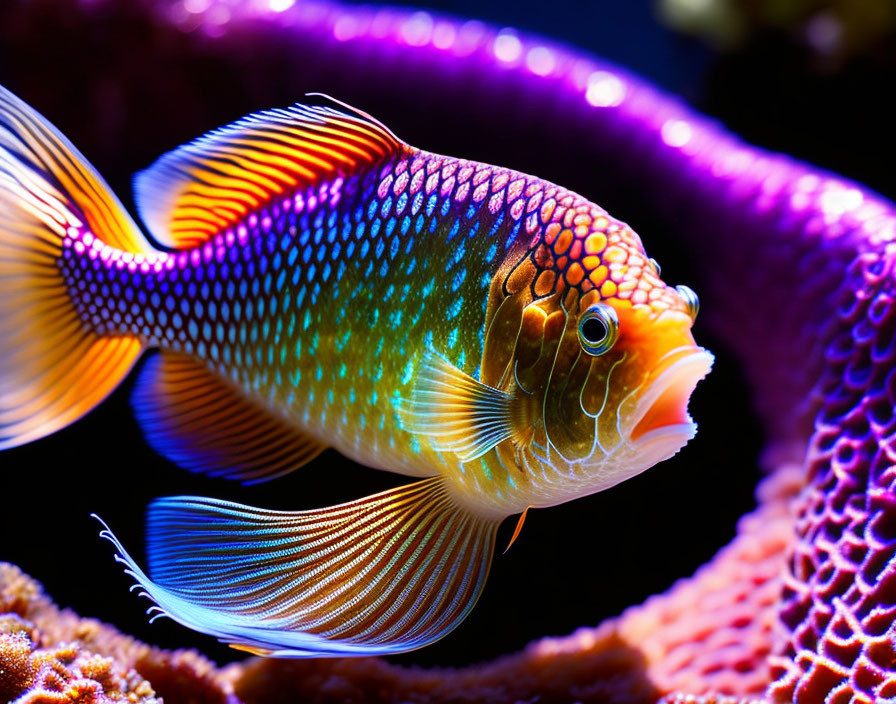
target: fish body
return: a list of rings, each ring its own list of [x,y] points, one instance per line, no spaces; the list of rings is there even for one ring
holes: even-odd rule
[[[363,464],[415,476],[445,475],[469,501],[490,494],[494,508],[517,514],[533,503],[533,491],[545,492],[544,502],[557,503],[569,496],[550,494],[550,478],[539,487],[538,476],[493,452],[463,463],[456,453],[439,452],[401,425],[401,408],[431,351],[471,377],[503,375],[505,370],[481,369],[491,290],[499,270],[520,275],[532,299],[565,295],[572,300],[601,286],[606,291],[640,281],[618,266],[613,273],[598,263],[587,270],[580,262],[608,251],[631,267],[650,268],[633,231],[580,197],[544,181],[488,165],[414,151],[371,166],[363,172],[274,200],[198,247],[179,253],[128,254],[111,250],[85,230],[66,240],[61,266],[86,323],[105,335],[139,335],[145,344],[199,360],[205,368],[296,428]],[[644,284],[618,292],[621,301],[640,291],[645,313],[679,308],[649,270],[642,274]],[[550,227],[561,240],[549,253],[529,246],[534,233]],[[572,261],[562,270],[548,259],[569,248]],[[165,438],[155,438],[164,454]]]
[[[152,447],[191,470],[257,482],[293,470],[329,446],[365,465],[421,478],[419,482],[336,508],[282,514],[193,496],[163,499],[149,509],[149,577],[107,531],[132,573],[166,615],[246,650],[287,656],[354,655],[401,651],[427,644],[455,627],[475,602],[488,570],[497,524],[510,515],[605,489],[673,454],[694,434],[686,400],[712,360],[690,337],[696,301],[689,289],[667,287],[634,231],[582,197],[534,176],[410,148],[369,116],[347,109],[297,106],[253,115],[165,155],[135,181],[137,209],[161,248],[151,245],[76,150],[27,106],[3,90],[0,111],[0,255],[18,264],[0,274],[0,288],[9,295],[0,309],[0,329],[17,331],[0,345],[0,449],[39,438],[89,411],[121,380],[144,350],[159,349],[143,367],[134,392],[134,411]],[[12,284],[23,279],[43,285],[13,296]]]

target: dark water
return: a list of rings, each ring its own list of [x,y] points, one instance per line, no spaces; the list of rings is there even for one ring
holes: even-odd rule
[[[761,434],[749,411],[748,393],[729,354],[698,321],[695,337],[717,353],[716,369],[696,392],[690,409],[702,428],[697,438],[675,458],[605,493],[550,509],[534,511],[510,553],[497,557],[485,593],[470,618],[445,640],[427,649],[395,658],[397,662],[444,665],[470,663],[518,649],[534,638],[598,623],[691,573],[734,536],[737,517],[752,507]],[[143,507],[155,496],[177,494],[209,495],[270,508],[290,509],[329,505],[392,486],[402,478],[352,465],[330,450],[307,467],[273,483],[249,488],[188,474],[153,454],[141,437],[127,405],[133,376],[103,405],[83,420],[54,436],[0,456],[0,559],[13,561],[42,581],[60,604],[112,623],[144,640],[170,648],[196,646],[219,661],[239,656],[208,639],[164,620],[148,626],[137,601],[88,514],[101,513],[135,555],[141,555]],[[863,62],[836,76],[815,76],[802,56],[778,38],[766,38],[738,57],[718,58],[694,41],[680,38],[655,22],[648,1],[473,2],[447,0],[425,6],[558,37],[632,68],[704,108],[758,143],[791,152],[859,179],[892,196],[896,191],[892,163],[896,155],[885,94],[894,74],[886,61]],[[68,26],[72,22],[50,2],[37,3],[44,16],[11,30],[25,3],[13,2],[0,9],[0,80],[36,104],[83,148],[129,206],[128,174],[145,166],[159,152],[219,123],[196,127],[177,109],[187,96],[170,95],[170,122],[152,122],[145,134],[105,135],[122,143],[113,150],[89,123],[115,116],[77,114],[81,85],[98,86],[109,95],[139,95],[139,86],[116,86],[117,71],[103,61],[132,61],[131,73],[164,82],[173,67],[161,56],[127,56],[127,38],[144,30],[127,16],[74,38]],[[552,178],[603,203],[599,193],[590,192],[586,166],[553,160],[548,151],[517,154],[506,135],[465,135],[448,116],[436,116],[443,143],[416,145],[521,168]],[[635,223],[651,253],[661,261],[668,279],[685,282],[693,263],[660,226],[639,218],[638,202],[650,194],[634,194],[607,204],[614,214]],[[187,97],[221,106],[220,124],[235,117],[221,92],[240,90],[214,71],[214,59],[207,59],[203,95]],[[61,92],[73,107],[65,114],[54,114],[45,108],[59,103]],[[510,521],[498,540],[503,549],[513,527]],[[410,137],[416,130],[409,123],[397,131]]]

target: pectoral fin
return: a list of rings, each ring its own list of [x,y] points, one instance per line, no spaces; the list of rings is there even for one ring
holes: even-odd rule
[[[421,362],[410,398],[401,401],[399,414],[402,427],[409,432],[430,438],[435,450],[456,453],[464,463],[476,459],[514,435],[513,396],[474,379],[436,353],[428,351]]]
[[[480,595],[491,561],[498,522],[478,517],[457,506],[436,477],[328,509],[294,512],[269,511],[212,499],[178,496],[156,501],[150,508],[147,527],[149,574],[144,573],[107,528],[101,535],[116,544],[119,559],[157,606],[156,610],[188,627],[213,636],[243,651],[282,657],[358,656],[401,652],[419,648],[443,637],[462,621]]]

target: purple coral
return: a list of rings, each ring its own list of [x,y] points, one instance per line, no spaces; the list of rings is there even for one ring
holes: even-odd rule
[[[848,702],[896,701],[896,511],[896,448],[893,444],[896,427],[896,317],[892,247],[859,256],[850,266],[833,311],[838,331],[826,352],[826,370],[819,387],[824,400],[809,451],[808,472],[811,483],[799,498],[795,538],[779,614],[789,633],[784,646],[774,660],[775,682],[769,692],[776,700]]]

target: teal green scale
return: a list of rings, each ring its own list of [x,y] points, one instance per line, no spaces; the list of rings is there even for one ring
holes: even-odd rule
[[[396,410],[397,400],[409,396],[424,350],[431,349],[471,375],[477,376],[481,357],[489,284],[520,229],[503,213],[492,214],[480,204],[454,201],[452,195],[412,198],[406,192],[379,197],[376,191],[384,179],[380,170],[346,183],[338,205],[332,211],[295,217],[298,239],[288,246],[302,272],[295,286],[289,276],[275,299],[285,321],[272,320],[262,347],[267,347],[269,367],[259,368],[252,383],[278,405],[285,405],[306,428],[321,435],[338,434],[345,446],[339,448],[365,461],[390,466],[408,463],[407,446],[416,447],[419,440],[401,431]],[[385,167],[384,171],[410,168],[411,158]],[[417,467],[419,473],[432,473],[432,468]]]

